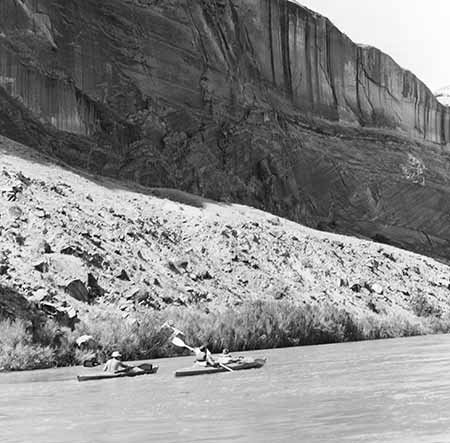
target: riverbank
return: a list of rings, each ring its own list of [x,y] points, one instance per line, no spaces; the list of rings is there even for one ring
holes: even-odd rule
[[[168,319],[172,319],[193,344],[208,341],[215,352],[226,346],[235,351],[241,350],[413,335],[447,331],[450,308],[450,267],[429,258],[376,242],[318,231],[246,206],[212,201],[171,189],[151,189],[85,174],[65,166],[22,145],[0,137],[0,313],[1,329],[2,367],[13,369],[76,364],[83,356],[74,344],[77,337],[86,333],[95,337],[100,358],[105,358],[111,350],[119,348],[127,359],[153,358],[172,355],[180,351],[168,345],[167,336],[158,329]]]
[[[286,302],[255,301],[234,309],[226,309],[221,312],[209,313],[196,309],[170,309],[163,311],[136,311],[132,321],[125,321],[122,316],[105,306],[96,306],[73,330],[59,327],[56,322],[49,320],[37,327],[22,320],[0,322],[0,369],[9,371],[13,370],[38,369],[60,366],[80,365],[87,355],[94,353],[99,363],[106,361],[114,350],[119,350],[125,360],[142,360],[180,355],[184,352],[170,343],[170,330],[160,326],[170,319],[184,332],[186,342],[192,345],[208,344],[210,351],[218,353],[225,347],[235,352],[261,349],[401,337],[446,332],[450,332],[450,318],[438,319],[431,317],[418,318],[411,315],[370,315],[359,318],[331,305],[310,305],[296,306]],[[93,336],[92,344],[89,349],[81,350],[76,343],[76,338],[82,335]]]

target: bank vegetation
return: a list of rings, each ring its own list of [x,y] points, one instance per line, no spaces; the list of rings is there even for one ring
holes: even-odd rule
[[[137,311],[133,317],[124,319],[121,313],[108,306],[93,307],[73,330],[61,327],[51,319],[37,325],[20,319],[0,321],[0,369],[5,370],[22,370],[81,364],[86,355],[94,353],[100,363],[106,360],[113,350],[120,350],[125,361],[176,356],[184,352],[170,343],[170,329],[161,326],[169,319],[185,334],[185,341],[192,345],[207,344],[212,352],[219,352],[225,347],[235,352],[260,349],[401,337],[446,332],[450,332],[450,318],[439,318],[419,304],[415,313],[384,315],[372,314],[360,317],[330,305],[317,305],[307,304],[299,306],[283,301],[250,301],[237,308],[208,313],[196,308],[169,308],[163,311],[145,310]],[[91,335],[94,339],[90,349],[79,349],[75,339],[83,335]]]

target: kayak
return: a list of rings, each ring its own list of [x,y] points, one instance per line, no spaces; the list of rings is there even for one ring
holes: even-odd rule
[[[77,376],[78,382],[94,380],[108,379],[128,377],[134,377],[143,375],[154,374],[158,371],[159,367],[155,365],[146,364],[141,367],[138,366],[132,369],[140,369],[139,371],[133,370],[125,372],[113,373],[105,373],[107,372],[93,374],[79,375]]]
[[[229,372],[226,368],[219,366],[218,367],[193,365],[193,367],[181,369],[175,372],[175,377],[190,376],[216,373],[223,372]],[[258,368],[263,367],[266,362],[266,358],[259,358],[255,359],[245,358],[240,361],[232,363],[226,364],[226,366],[234,371],[247,369]]]

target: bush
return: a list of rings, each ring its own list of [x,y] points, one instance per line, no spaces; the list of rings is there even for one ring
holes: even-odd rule
[[[76,337],[85,334],[93,336],[94,340],[97,344],[97,353],[100,360],[107,360],[114,350],[120,351],[124,359],[133,360],[163,357],[171,355],[168,339],[169,331],[162,331],[161,326],[165,320],[165,316],[159,312],[150,310],[136,312],[133,320],[123,319],[121,314],[111,308],[99,307],[94,307],[76,327],[75,332]]]
[[[31,330],[31,323],[19,319],[15,321],[7,320],[0,322],[0,367],[4,370],[16,370],[45,368],[52,367],[55,363],[55,359],[54,350],[48,346],[42,346],[33,342],[33,336]]]
[[[439,318],[442,314],[440,307],[429,298],[425,294],[419,293],[412,298],[411,303],[411,307],[415,315],[419,317],[435,317]]]

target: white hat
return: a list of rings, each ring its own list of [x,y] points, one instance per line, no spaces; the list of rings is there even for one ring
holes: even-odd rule
[[[123,356],[119,353],[121,352],[115,351],[112,353],[112,357],[115,358],[117,358]]]

